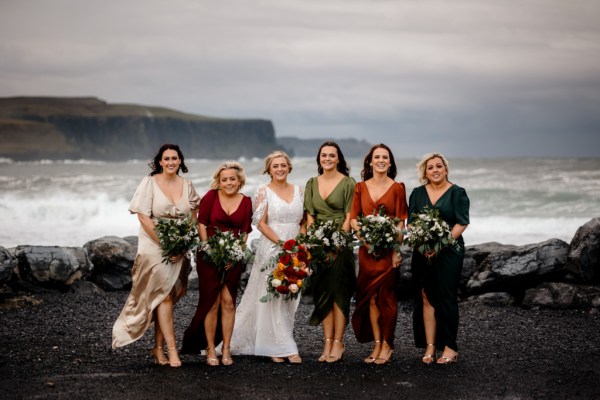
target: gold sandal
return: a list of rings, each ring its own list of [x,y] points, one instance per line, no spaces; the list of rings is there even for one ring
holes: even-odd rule
[[[329,356],[325,355],[325,350],[322,355],[318,358],[318,362],[325,362]],[[329,341],[330,342],[334,339],[329,338],[325,338],[324,340],[326,345]]]
[[[372,364],[375,360],[377,358],[372,355],[375,350],[376,349],[374,349],[370,356],[364,359],[364,362],[368,364]],[[375,347],[379,344],[382,342],[379,340],[375,340]]]
[[[216,348],[207,348],[206,351],[206,362],[205,360],[206,365],[213,367],[219,365],[219,361],[218,358],[214,357],[209,357],[208,353],[211,349],[214,353],[215,349]]]
[[[169,360],[168,362],[170,366],[174,368],[181,367],[182,364],[180,359],[179,358],[177,351],[175,347],[171,348],[168,348]],[[171,361],[172,353],[174,353],[174,356],[172,357],[176,358],[176,361]]]
[[[337,356],[332,356],[330,355],[327,360],[328,363],[334,363],[343,360],[343,358],[345,351],[345,347],[344,343],[340,340],[335,339],[334,342],[335,343],[340,343],[342,346],[342,351],[340,355],[336,357]]]
[[[428,365],[432,365],[435,361],[435,357],[436,353],[435,344],[427,344],[427,348],[429,348],[431,346],[435,347],[434,348],[434,350],[432,354],[427,354],[423,356],[422,361],[424,364]]]
[[[154,347],[151,351],[151,353],[154,359],[155,364],[161,365],[165,365],[169,364],[169,362],[166,358],[164,354],[164,348],[162,347]]]
[[[295,354],[287,357],[289,363],[294,364],[301,364],[302,362],[302,360],[299,354]]]
[[[229,366],[233,364],[234,362],[231,356],[230,347],[231,346],[223,346],[222,348],[222,357],[221,361],[224,366]],[[226,350],[230,351],[229,352],[229,357],[226,357],[223,353]]]
[[[451,363],[457,363],[458,361],[458,352],[457,352],[452,356],[443,356],[437,359],[437,364],[443,365],[447,365]]]

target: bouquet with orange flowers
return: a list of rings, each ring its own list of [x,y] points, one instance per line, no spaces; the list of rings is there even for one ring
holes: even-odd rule
[[[267,302],[272,299],[281,297],[284,300],[292,300],[297,298],[304,288],[304,279],[312,273],[309,264],[311,257],[310,253],[306,245],[295,239],[291,239],[284,242],[280,241],[281,250],[274,259],[272,263],[268,264],[273,269],[267,278],[267,294],[260,299],[261,302]],[[263,268],[262,271],[266,270],[268,268]]]

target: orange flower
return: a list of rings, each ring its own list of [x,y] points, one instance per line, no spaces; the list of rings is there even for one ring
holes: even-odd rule
[[[285,275],[282,270],[277,269],[275,271],[274,269],[273,276],[275,278],[281,280],[285,279]]]
[[[303,281],[301,280],[297,280],[297,281],[296,283],[299,288],[303,287],[302,286]]]
[[[297,267],[299,265],[299,261],[297,257],[293,257],[292,259],[293,263],[293,265]]]
[[[280,263],[278,263],[277,266],[278,270],[282,270],[286,268],[286,266],[284,264]]]

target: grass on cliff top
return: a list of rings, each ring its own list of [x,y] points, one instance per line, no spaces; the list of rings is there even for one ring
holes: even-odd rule
[[[185,113],[166,108],[131,104],[111,104],[94,97],[71,97],[67,98],[55,97],[13,97],[9,98],[0,98],[0,118],[13,119],[20,119],[26,116],[35,116],[39,117],[56,116],[97,117],[142,117],[186,119],[196,121],[224,121],[232,119],[211,117]]]

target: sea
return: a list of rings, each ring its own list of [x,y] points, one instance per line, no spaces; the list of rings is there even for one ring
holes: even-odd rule
[[[137,234],[139,226],[137,218],[128,212],[128,204],[139,182],[150,170],[145,160],[132,160],[120,162],[107,162],[80,160],[18,162],[0,158],[0,246],[10,248],[20,245],[82,246],[88,241],[107,235],[123,237]],[[600,216],[600,158],[459,158],[450,160],[449,180],[466,189],[470,202],[470,224],[464,234],[466,245],[490,242],[519,245],[541,242],[551,238],[558,238],[570,242],[577,229],[592,218]],[[198,193],[203,194],[209,189],[213,172],[223,160],[209,160],[187,159],[188,173],[183,175],[192,180]],[[265,162],[261,159],[241,159],[248,180],[242,191],[252,197],[259,186],[268,183],[268,176],[262,174]],[[318,173],[315,158],[294,158],[289,181],[303,187],[308,179]],[[408,195],[419,184],[416,171],[417,159],[399,159],[397,180],[405,183]],[[351,175],[359,182],[362,159],[350,159]]]

